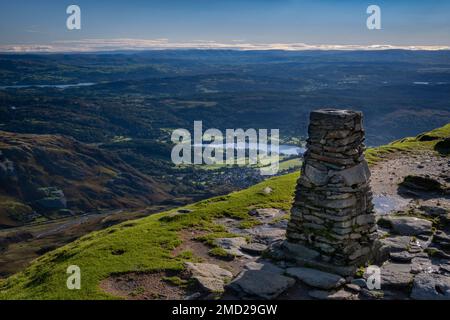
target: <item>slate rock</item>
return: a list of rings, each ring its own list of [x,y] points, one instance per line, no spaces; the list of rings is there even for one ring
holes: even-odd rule
[[[411,273],[415,274],[424,273],[422,272],[430,273],[434,273],[438,271],[439,270],[439,266],[435,265],[434,266],[432,262],[429,258],[425,257],[416,257],[412,259],[411,264]]]
[[[241,245],[240,249],[245,252],[256,255],[260,255],[268,248],[267,245],[266,245],[259,243],[251,243],[247,244]]]
[[[450,277],[438,274],[428,273],[421,273],[416,275],[414,281],[411,296],[412,299],[421,300],[450,300]]]
[[[381,267],[381,288],[396,288],[400,289],[407,288],[411,284],[413,280],[413,275],[409,272],[411,272],[411,265],[409,264],[387,263]]]
[[[196,277],[193,277],[197,282],[199,286],[202,290],[207,292],[210,293],[220,293],[224,291],[224,286],[225,284],[223,280],[218,278],[214,278],[198,276],[194,276]]]
[[[346,283],[345,288],[348,290],[354,293],[359,293],[361,291],[361,287],[355,284],[351,283],[348,284],[347,285]]]
[[[411,262],[411,260],[416,256],[406,251],[401,251],[403,252],[391,252],[390,255],[390,259],[393,261],[397,262],[406,263]]]
[[[423,234],[430,234],[432,227],[432,223],[431,221],[414,217],[383,217],[382,220],[390,225],[394,233],[404,236],[415,236]]]
[[[337,288],[345,283],[345,279],[340,276],[335,274],[329,273],[314,269],[301,267],[297,267],[293,268],[289,268],[286,270],[286,274],[295,278],[312,287],[323,289],[327,290]]]
[[[247,228],[249,234],[254,238],[254,241],[261,242],[266,244],[270,244],[275,241],[285,239],[286,229],[282,228],[273,227],[264,225],[261,225],[254,228],[248,229]]]
[[[284,249],[294,256],[304,259],[312,260],[317,258],[321,255],[320,254],[319,252],[309,248],[300,244],[290,243],[292,242],[285,241],[282,245]]]
[[[393,237],[382,238],[375,240],[374,245],[374,258],[376,263],[381,263],[387,260],[392,252],[402,252],[410,249],[411,237],[407,236],[395,236]]]
[[[237,237],[233,238],[216,238],[214,241],[215,245],[223,249],[229,254],[233,255],[234,256],[243,256],[243,254],[240,250],[241,246],[247,244],[247,240],[245,238],[241,237]]]
[[[264,260],[260,260],[258,261],[252,261],[246,264],[244,267],[249,270],[253,270],[257,271],[257,270],[270,272],[275,273],[282,274],[284,273],[284,269],[268,261]]]
[[[449,273],[450,275],[450,263],[444,263],[439,265],[441,271],[445,273]]]
[[[352,284],[356,285],[361,288],[365,288],[367,287],[367,283],[365,279],[361,278],[356,278],[351,281],[351,285]]]
[[[345,290],[342,289],[336,292],[332,291],[318,290],[312,290],[308,292],[309,296],[315,299],[322,300],[346,300],[351,299],[355,296],[353,294]]]
[[[196,280],[201,288],[205,291],[211,293],[223,292],[224,288],[225,282],[233,277],[231,272],[220,267],[218,265],[206,263],[198,263],[186,262],[185,265],[186,271],[190,274],[192,278]]]
[[[371,290],[364,288],[363,288],[360,293],[360,295],[369,299],[374,299],[378,300],[383,298],[384,296],[384,292],[380,290]]]
[[[282,275],[277,272],[273,272],[260,270],[244,270],[239,275],[239,276],[226,286],[226,288],[233,291],[241,298],[274,299],[290,287],[295,284],[295,279]]]

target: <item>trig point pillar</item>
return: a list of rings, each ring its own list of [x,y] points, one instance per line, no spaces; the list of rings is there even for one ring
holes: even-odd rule
[[[370,257],[373,242],[377,236],[372,200],[372,195],[369,184],[370,172],[364,156],[364,131],[362,125],[362,113],[357,111],[328,109],[314,111],[310,114],[309,135],[301,176],[298,181],[293,205],[287,231],[287,240],[283,245],[287,255],[299,264],[345,275],[350,275],[360,266],[367,262]]]

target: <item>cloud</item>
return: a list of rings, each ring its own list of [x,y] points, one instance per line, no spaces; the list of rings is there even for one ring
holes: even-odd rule
[[[221,49],[244,50],[280,50],[293,51],[316,50],[385,50],[392,49],[415,50],[450,50],[450,46],[402,46],[382,44],[366,45],[329,45],[325,44],[317,45],[311,45],[303,43],[252,43],[241,40],[234,40],[229,43],[223,43],[214,41],[200,40],[195,40],[188,42],[171,42],[167,39],[140,39],[119,38],[115,39],[85,39],[75,40],[55,41],[50,44],[29,44],[7,45],[0,45],[0,52],[20,53],[31,52],[86,52],[105,51],[128,50],[152,50],[175,49]]]

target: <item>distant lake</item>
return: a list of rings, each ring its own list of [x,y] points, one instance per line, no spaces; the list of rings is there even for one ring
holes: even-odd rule
[[[305,148],[296,146],[294,145],[286,145],[283,144],[279,145],[279,154],[281,155],[292,156],[299,156],[303,155],[306,150]],[[258,144],[254,143],[246,143],[245,145],[243,144],[238,144],[236,145],[236,149],[240,150],[244,149],[253,150],[262,150]],[[225,148],[229,147],[233,147],[233,144],[225,144],[224,147]],[[201,146],[205,147],[209,146],[209,144],[204,144]],[[267,146],[268,150],[266,151],[270,152],[270,145]],[[199,145],[195,145],[193,146],[197,146]]]
[[[450,83],[448,82],[434,82],[436,83],[431,82],[421,81],[416,81],[418,82],[413,82],[414,85],[446,85]]]
[[[38,85],[34,84],[30,85],[18,85],[4,86],[0,86],[0,89],[18,89],[31,88],[35,87],[38,88],[54,88],[65,89],[73,87],[77,87],[90,86],[94,85],[97,83],[85,82],[87,83],[67,84],[56,84]]]
[[[306,150],[305,148],[291,145],[280,145],[279,148],[280,154],[283,154],[288,156],[295,155],[303,155]]]

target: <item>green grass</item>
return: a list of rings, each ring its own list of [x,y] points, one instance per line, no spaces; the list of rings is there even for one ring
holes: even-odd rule
[[[398,140],[386,145],[374,148],[368,149],[365,154],[367,160],[370,164],[374,164],[390,154],[397,152],[407,152],[425,150],[434,150],[435,145],[440,141],[446,138],[450,137],[450,123],[442,127],[426,133],[419,135],[416,137],[411,137]],[[434,140],[428,140],[427,138],[432,139]]]
[[[183,255],[174,256],[171,251],[181,244],[177,231],[192,228],[206,231],[209,236],[204,236],[205,241],[220,237],[234,235],[224,232],[223,228],[214,223],[214,219],[222,217],[232,217],[244,221],[253,219],[247,212],[254,208],[272,207],[289,210],[295,183],[299,175],[295,173],[267,180],[248,189],[228,195],[206,200],[184,207],[193,211],[190,213],[173,216],[175,210],[153,215],[136,221],[123,223],[85,236],[63,247],[42,256],[34,261],[26,270],[0,282],[0,299],[108,299],[115,298],[99,290],[99,282],[110,275],[131,272],[151,272],[167,270],[175,271],[182,270],[184,261],[192,259]],[[67,276],[66,271],[69,265],[78,265],[81,269],[81,290],[67,290],[66,285]],[[269,185],[274,191],[267,195],[260,191]],[[171,219],[163,218],[172,215]],[[121,255],[113,254],[121,251]]]
[[[227,260],[233,260],[234,258],[234,256],[226,251],[225,249],[218,247],[216,247],[209,250],[208,254],[215,257]]]
[[[190,281],[179,278],[181,277],[176,276],[172,276],[170,277],[164,277],[163,280],[175,286],[182,287],[187,287]]]
[[[297,168],[300,168],[302,164],[302,162],[300,158],[293,158],[295,159],[290,159],[285,161],[281,161],[279,164],[279,169],[280,171],[284,171]]]
[[[277,208],[289,211],[298,173],[294,173],[269,179],[245,190],[206,200],[184,207],[193,211],[187,214],[175,214],[180,208],[157,214],[138,220],[123,223],[85,236],[63,247],[48,253],[35,260],[26,270],[0,282],[0,299],[115,299],[99,289],[99,283],[110,275],[131,272],[182,271],[184,262],[195,259],[195,253],[185,252],[175,256],[171,252],[182,243],[178,236],[178,231],[186,229],[198,229],[206,233],[197,239],[213,246],[214,239],[218,237],[235,237],[222,226],[213,222],[216,218],[227,217],[238,219],[243,226],[252,226],[255,220],[248,214],[249,210],[259,208]],[[397,151],[432,150],[435,144],[443,138],[450,136],[450,124],[427,133],[438,140],[421,141],[420,137],[403,139],[382,147],[367,150],[366,155],[371,164],[381,160],[383,155]],[[66,270],[69,265],[78,265],[81,269],[81,290],[67,290],[66,285],[67,275]],[[273,190],[269,195],[261,191],[268,186]]]

